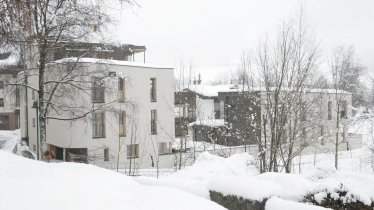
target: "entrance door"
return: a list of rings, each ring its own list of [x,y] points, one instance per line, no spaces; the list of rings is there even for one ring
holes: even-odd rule
[[[57,145],[55,150],[56,152],[56,160],[62,160],[63,162],[63,148],[57,147]]]

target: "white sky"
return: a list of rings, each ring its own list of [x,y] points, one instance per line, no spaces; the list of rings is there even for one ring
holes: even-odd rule
[[[169,66],[174,66],[181,58],[187,63],[191,63],[195,70],[201,72],[204,81],[213,79],[218,72],[231,68],[236,65],[243,50],[255,47],[257,42],[267,33],[271,33],[279,24],[282,19],[287,19],[296,11],[299,0],[228,0],[136,0],[142,8],[126,9],[120,13],[121,19],[116,30],[117,37],[121,42],[147,46],[146,62],[150,63]],[[344,44],[354,46],[358,55],[369,71],[374,72],[374,0],[304,0],[303,2],[309,22],[314,30],[317,38],[321,43],[322,52],[326,54],[335,46]]]

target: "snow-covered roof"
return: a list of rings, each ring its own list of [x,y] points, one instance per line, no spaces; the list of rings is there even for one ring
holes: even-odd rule
[[[230,92],[247,91],[249,90],[246,86],[244,89],[242,85],[234,84],[229,84],[225,85],[194,85],[189,88],[186,88],[187,90],[192,91],[200,95],[208,97],[218,97],[218,93],[221,92]],[[327,93],[332,94],[336,93],[336,89],[306,89],[306,92],[317,93]],[[255,88],[251,88],[250,91],[265,91],[265,88],[261,87],[253,87]],[[350,94],[352,93],[342,90],[338,90],[337,93],[342,94]],[[272,90],[276,88],[271,88],[271,90]]]
[[[194,122],[188,124],[188,126],[201,125],[212,127],[217,127],[224,126],[224,119],[211,119],[207,120],[198,120]]]
[[[229,84],[227,85],[194,85],[187,89],[201,95],[208,97],[218,97],[218,93],[221,92],[231,92],[242,91],[238,85]]]
[[[142,67],[146,68],[165,69],[173,69],[173,67],[169,67],[154,65],[149,64],[145,63],[141,63],[128,61],[112,60],[108,59],[85,58],[69,57],[71,58],[66,58],[59,60],[53,61],[53,63],[66,63],[71,62],[86,63],[90,63],[95,64],[93,63],[99,64],[118,65],[123,66]]]

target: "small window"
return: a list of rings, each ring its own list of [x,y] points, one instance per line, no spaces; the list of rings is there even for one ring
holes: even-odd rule
[[[126,136],[126,115],[125,111],[121,111],[119,114],[119,136],[123,137]]]
[[[340,118],[347,118],[347,101],[343,101],[339,104],[341,104],[340,107]]]
[[[36,125],[36,121],[35,118],[32,118],[32,127],[36,127],[35,123]]]
[[[103,82],[100,78],[94,77],[92,79],[92,102],[97,103],[104,103],[105,96],[104,92],[105,94],[104,80]]]
[[[301,110],[301,122],[303,122],[307,121],[307,113],[306,106],[307,105],[303,104]]]
[[[158,144],[158,150],[159,154],[170,154],[172,150],[171,149],[171,143],[169,142],[162,142]]]
[[[157,110],[151,110],[151,133],[152,135],[157,134]]]
[[[110,149],[106,148],[104,150],[104,161],[109,161],[109,150]]]
[[[124,102],[125,96],[125,79],[120,77],[119,79],[118,77],[118,101],[120,102]]]
[[[4,89],[4,81],[0,81],[0,89]]]
[[[130,145],[127,145],[127,158],[138,158],[139,156],[139,144],[134,144]]]
[[[105,137],[105,112],[97,112],[92,114],[92,134],[94,138],[101,138]]]
[[[328,120],[332,120],[332,101],[328,101]]]
[[[151,78],[150,81],[150,96],[151,102],[156,102],[156,78]]]
[[[37,145],[33,144],[33,151],[36,151],[36,146]]]
[[[16,95],[15,104],[16,107],[20,107],[20,90],[18,86],[17,86],[15,90],[16,91],[15,94]]]
[[[320,126],[320,133],[321,145],[324,145],[325,144],[324,137],[324,126]]]
[[[4,98],[0,98],[0,107],[4,107]]]

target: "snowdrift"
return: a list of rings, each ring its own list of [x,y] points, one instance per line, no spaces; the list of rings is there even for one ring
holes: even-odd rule
[[[85,164],[69,163],[47,163],[24,158],[5,151],[0,151],[0,178],[1,182],[0,193],[0,209],[17,210],[37,209],[41,210],[58,209],[56,210],[83,209],[97,210],[108,209],[176,209],[225,209],[213,202],[187,192],[174,188],[162,186],[148,186],[140,184],[131,178],[121,174],[94,166]]]

